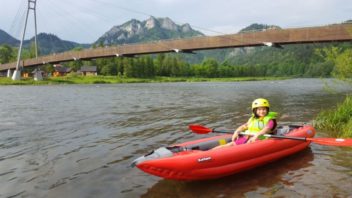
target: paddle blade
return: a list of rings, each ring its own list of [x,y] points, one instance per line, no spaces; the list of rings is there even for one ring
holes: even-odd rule
[[[205,126],[193,124],[191,125],[189,125],[189,129],[193,132],[199,134],[206,134],[212,132],[212,129],[204,127]]]
[[[352,139],[333,138],[306,138],[307,141],[311,141],[315,143],[323,145],[338,146],[352,146]]]

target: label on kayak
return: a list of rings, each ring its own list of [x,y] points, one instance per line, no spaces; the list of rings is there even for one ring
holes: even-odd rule
[[[198,159],[199,164],[200,163],[210,161],[212,159],[209,155],[209,157],[203,157]]]
[[[344,139],[339,138],[334,140],[337,142],[344,142],[346,140]]]

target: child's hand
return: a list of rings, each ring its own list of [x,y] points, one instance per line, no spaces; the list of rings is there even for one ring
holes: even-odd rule
[[[239,132],[235,131],[232,137],[232,142],[234,142],[238,137],[238,133]]]
[[[255,135],[251,137],[247,142],[247,143],[251,143],[256,141],[258,137],[258,135]]]

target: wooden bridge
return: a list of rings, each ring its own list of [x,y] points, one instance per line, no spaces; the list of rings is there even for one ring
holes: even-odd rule
[[[278,46],[290,44],[315,43],[328,42],[339,42],[352,41],[352,24],[339,24],[326,26],[301,28],[279,29],[270,29],[257,32],[242,33],[227,35],[194,37],[185,39],[165,40],[156,41],[156,42],[121,45],[110,47],[90,49],[86,49],[81,51],[71,51],[49,55],[31,59],[23,60],[21,65],[28,67],[38,66],[46,64],[53,64],[70,61],[79,60],[86,60],[109,57],[132,57],[130,56],[149,54],[175,52],[190,52],[198,50],[203,50],[228,48],[259,46]],[[10,69],[14,69],[16,66],[16,62],[5,64],[0,65],[0,71]]]

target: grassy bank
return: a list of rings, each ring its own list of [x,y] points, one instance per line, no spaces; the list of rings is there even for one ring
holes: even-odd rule
[[[128,78],[112,76],[67,76],[63,77],[54,77],[48,78],[42,81],[35,81],[31,78],[25,78],[19,81],[14,81],[9,78],[0,77],[0,85],[39,85],[62,84],[106,84],[127,83],[145,83],[168,82],[228,82],[247,81],[270,80],[282,80],[288,78],[276,77],[249,77],[227,78],[207,78],[185,77],[164,77],[142,78]]]
[[[328,110],[321,111],[318,115],[314,122],[314,125],[316,128],[328,131],[330,136],[335,137],[352,137],[352,96],[347,96],[345,100],[341,103],[336,106],[336,108]]]

